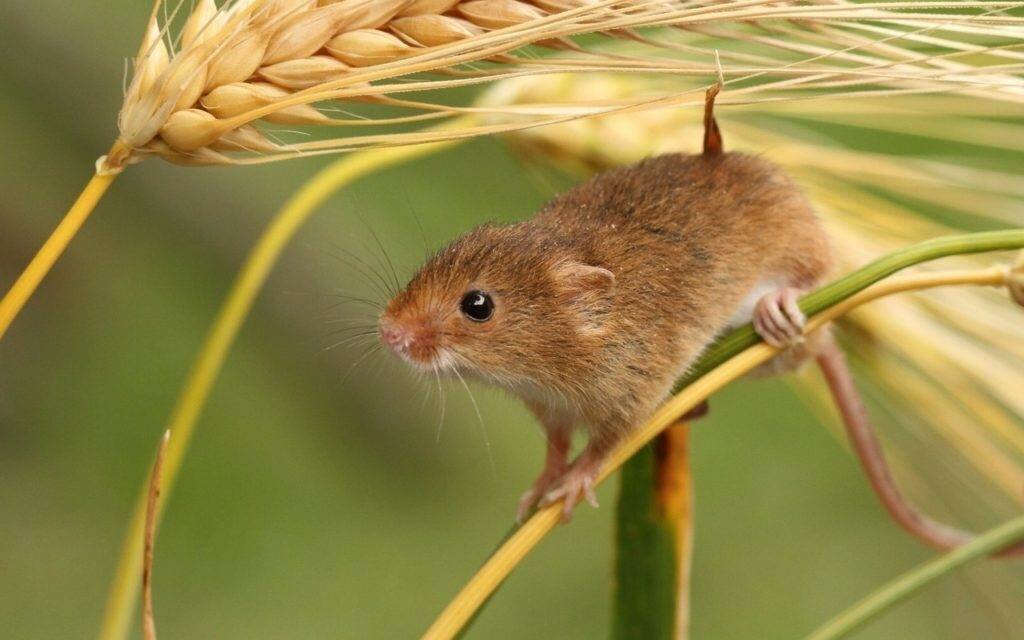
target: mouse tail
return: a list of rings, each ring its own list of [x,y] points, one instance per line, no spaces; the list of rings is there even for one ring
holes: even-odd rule
[[[723,153],[723,142],[720,130],[716,119],[714,115],[714,108],[715,100],[722,87],[722,83],[720,80],[719,83],[709,88],[706,93],[704,111],[704,129],[703,152],[704,156],[715,156]]]
[[[841,415],[845,430],[874,491],[892,517],[907,531],[928,545],[941,550],[949,550],[960,546],[972,540],[975,535],[934,520],[921,512],[904,497],[897,487],[874,428],[869,419],[844,355],[835,340],[830,336],[824,343],[816,358]],[[1012,556],[1024,553],[1024,543],[1018,543],[999,552],[997,556]]]

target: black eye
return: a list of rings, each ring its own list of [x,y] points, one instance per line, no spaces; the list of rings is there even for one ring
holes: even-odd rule
[[[460,304],[460,308],[463,314],[470,319],[477,322],[484,322],[488,320],[492,317],[494,309],[494,303],[490,296],[485,292],[473,290],[467,293],[463,298]]]

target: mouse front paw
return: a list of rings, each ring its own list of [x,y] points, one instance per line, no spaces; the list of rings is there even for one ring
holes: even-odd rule
[[[784,287],[764,295],[756,304],[752,319],[755,330],[768,344],[778,348],[785,348],[804,341],[803,330],[806,323],[806,317],[799,307],[797,301],[803,291],[793,287]]]
[[[595,508],[599,506],[594,489],[595,488],[600,467],[599,463],[580,460],[573,464],[553,488],[544,495],[540,502],[542,508],[563,500],[561,522],[566,523],[571,521],[573,510],[580,501],[585,499],[589,504]]]
[[[565,474],[568,468],[565,458],[565,452],[568,446],[559,439],[552,439],[549,443],[552,448],[548,455],[544,468],[537,478],[530,489],[522,495],[517,507],[516,522],[521,525],[530,514],[540,499],[548,493]]]

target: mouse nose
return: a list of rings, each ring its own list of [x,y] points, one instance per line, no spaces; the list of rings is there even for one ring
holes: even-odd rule
[[[394,350],[400,350],[408,348],[411,342],[411,335],[408,329],[397,325],[393,322],[386,318],[381,320],[379,328],[379,333],[382,341]]]
[[[389,314],[380,318],[378,325],[378,331],[381,342],[388,346],[392,352],[404,360],[417,365],[427,366],[434,362],[437,357],[440,346],[439,341],[439,331],[434,327],[429,318],[415,315],[411,316],[404,314],[397,318]]]
[[[402,346],[407,346],[409,341],[407,332],[394,328],[381,329],[381,336],[384,342],[389,346],[396,348]]]

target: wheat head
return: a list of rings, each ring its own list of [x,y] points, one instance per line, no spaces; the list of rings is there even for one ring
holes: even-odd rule
[[[248,124],[256,120],[289,125],[360,124],[333,117],[311,105],[328,100],[373,101],[399,105],[417,105],[388,97],[388,93],[474,83],[472,72],[445,82],[421,82],[416,85],[373,87],[369,82],[428,71],[448,70],[454,65],[500,56],[504,52],[543,40],[550,46],[568,46],[552,33],[596,30],[611,17],[646,11],[656,16],[653,3],[637,2],[630,12],[611,8],[620,3],[579,0],[539,0],[534,4],[512,0],[234,0],[218,7],[213,0],[198,0],[175,38],[170,37],[166,19],[162,27],[156,4],[135,62],[135,75],[126,93],[119,119],[119,146],[106,162],[111,168],[155,154],[184,163],[232,163],[222,152],[289,155],[316,151],[326,145],[279,145]],[[419,119],[430,119],[446,113],[424,113]],[[349,140],[343,147],[352,148],[365,142]],[[552,13],[568,14],[551,20]]]
[[[140,47],[118,121],[120,137],[100,168],[109,173],[153,155],[183,164],[241,164],[384,145],[427,142],[443,134],[414,131],[286,142],[287,133],[258,128],[255,123],[299,127],[347,127],[415,123],[485,109],[447,104],[432,96],[439,89],[477,85],[506,78],[564,72],[640,72],[712,79],[722,71],[707,38],[722,39],[726,75],[761,78],[743,90],[750,101],[769,88],[779,94],[764,99],[803,98],[801,92],[832,93],[858,87],[917,92],[950,90],[993,93],[997,99],[1024,99],[1019,87],[1007,87],[1007,73],[1016,70],[1022,55],[1013,49],[994,48],[1002,65],[980,70],[957,59],[981,48],[968,42],[976,33],[1016,36],[1024,20],[1004,13],[1010,2],[926,2],[853,3],[842,0],[812,2],[667,0],[231,0],[219,6],[212,0],[197,0],[185,18],[157,0]],[[584,99],[573,104],[524,106],[500,111],[505,120],[442,135],[452,137],[514,130],[602,113],[685,103],[689,98],[678,94],[655,100],[629,96],[611,105]],[[919,33],[917,40],[927,43],[935,28],[957,34],[964,48],[945,59],[922,64],[911,50],[894,57],[887,47],[888,31]],[[393,117],[370,119],[348,116],[336,105],[346,102],[371,102],[407,110]],[[878,43],[865,56],[823,49],[822,43],[865,36]],[[609,52],[597,41],[575,38],[592,32],[632,42],[630,51]],[[768,55],[742,51],[751,44],[769,46]],[[571,54],[553,57],[542,52],[557,50]]]

